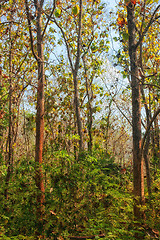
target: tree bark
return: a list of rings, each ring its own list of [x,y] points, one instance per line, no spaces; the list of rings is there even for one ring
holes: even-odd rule
[[[9,123],[8,136],[8,140],[6,144],[8,144],[7,147],[8,153],[7,164],[7,168],[6,183],[5,190],[4,194],[6,199],[8,199],[8,187],[12,172],[13,172],[13,149],[12,142],[13,144],[12,127],[12,50],[13,46],[12,33],[12,27],[13,15],[13,11],[11,11],[10,19],[9,32],[10,49],[9,52],[9,88],[9,117],[8,121]],[[13,10],[14,1],[11,7]]]
[[[143,216],[143,212],[142,212],[140,207],[139,206],[143,205],[144,201],[144,181],[143,164],[143,160],[141,156],[141,105],[141,101],[140,84],[138,71],[137,60],[136,36],[136,28],[134,10],[134,5],[131,1],[127,6],[127,18],[128,22],[129,44],[129,54],[130,58],[131,76],[132,99],[132,121],[133,143],[133,172],[134,194],[135,199],[134,206],[134,213],[135,219],[140,220],[142,220]]]
[[[30,38],[32,52],[37,62],[38,68],[38,76],[37,97],[37,104],[36,123],[36,127],[35,160],[35,181],[37,189],[37,194],[36,199],[37,197],[37,228],[36,232],[37,236],[41,234],[42,234],[43,228],[44,205],[45,197],[44,193],[45,193],[44,185],[43,180],[42,159],[43,149],[44,127],[44,66],[43,45],[43,39],[42,24],[41,20],[42,12],[43,0],[39,1],[38,0],[34,0],[34,4],[36,11],[36,17],[37,45],[37,53],[35,53],[33,41],[32,29],[29,8],[28,2],[29,1],[25,0],[26,12],[28,22]]]
[[[78,90],[78,81],[77,77],[78,73],[80,60],[81,50],[81,37],[82,19],[82,0],[79,0],[79,13],[78,30],[77,47],[77,53],[76,57],[75,66],[73,70],[72,69],[73,73],[74,89],[74,96],[75,110],[77,122],[78,134],[80,139],[79,140],[79,148],[80,152],[84,150],[83,139],[82,126],[82,122],[80,114],[80,108]]]
[[[44,213],[45,191],[43,179],[43,171],[42,166],[43,160],[43,152],[44,130],[44,88],[45,76],[44,63],[43,42],[44,36],[51,17],[52,17],[53,14],[56,6],[55,4],[55,0],[53,2],[53,7],[51,12],[46,23],[42,29],[42,10],[44,2],[44,0],[34,0],[35,11],[36,19],[36,30],[37,34],[36,38],[37,44],[37,51],[35,52],[33,41],[33,36],[31,22],[29,9],[28,0],[25,0],[26,13],[27,17],[30,37],[31,48],[33,55],[35,58],[37,62],[38,68],[38,75],[37,98],[37,102],[36,125],[36,135],[35,158],[35,179],[37,190],[37,238],[39,234],[43,234],[44,223],[43,219]]]
[[[145,163],[146,171],[147,183],[148,193],[150,197],[151,195],[151,180],[150,167],[148,155],[149,151],[150,135],[150,131],[149,131],[147,136],[146,139],[143,151],[143,155]],[[142,96],[144,103],[146,114],[147,123],[147,127],[149,126],[150,120],[150,111],[147,105],[145,96],[143,86],[141,86],[141,90]],[[143,81],[144,83],[144,78]]]
[[[150,122],[151,114],[150,108],[148,107],[145,95],[144,89],[145,75],[143,67],[143,63],[142,52],[143,54],[142,45],[142,41],[140,44],[140,59],[139,57],[140,64],[141,76],[142,74],[141,79],[142,84],[141,87],[141,93],[144,104],[146,115],[147,125],[147,129],[148,127]],[[151,197],[151,180],[150,167],[148,155],[149,151],[150,135],[150,131],[149,131],[146,139],[143,151],[143,156],[145,164],[146,171],[147,185],[149,197]],[[149,105],[150,107],[150,102]]]
[[[43,180],[42,161],[43,148],[44,132],[44,64],[43,47],[42,32],[41,13],[41,9],[39,4],[35,4],[37,12],[37,48],[38,58],[37,62],[38,66],[38,78],[37,99],[37,104],[36,125],[36,143],[35,154],[36,170],[35,175],[36,185],[38,190],[37,195],[37,217],[39,224],[38,224],[39,229],[43,229],[43,224],[44,206],[44,202],[45,198],[44,193],[45,192]]]
[[[82,122],[80,114],[80,106],[79,101],[78,86],[77,72],[74,69],[73,73],[74,89],[74,101],[75,109],[76,119],[78,132],[79,138],[79,150],[80,152],[83,151],[83,141],[82,126]]]
[[[158,118],[155,118],[154,123],[154,138],[155,136],[154,142],[155,146],[154,147],[154,151],[153,155],[155,156],[153,156],[156,163],[156,166],[159,170],[160,168],[160,150],[159,152],[160,146],[160,131],[158,123]],[[156,110],[154,110],[154,115],[156,112]],[[154,100],[155,102],[155,99]]]
[[[93,141],[92,132],[93,117],[92,102],[93,95],[92,90],[92,86],[90,86],[89,81],[88,83],[87,70],[85,59],[85,57],[84,55],[82,59],[83,61],[84,68],[85,74],[86,88],[87,100],[88,98],[87,109],[87,126],[89,139],[88,144],[88,150],[91,154],[92,152]],[[91,87],[91,88],[91,92],[89,88]]]

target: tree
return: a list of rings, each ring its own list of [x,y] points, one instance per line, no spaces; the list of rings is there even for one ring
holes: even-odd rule
[[[157,73],[155,71],[158,61],[155,57],[155,61],[152,67],[152,63],[153,56],[149,58],[148,62],[143,60],[146,58],[146,51],[143,50],[149,47],[150,41],[150,36],[155,37],[158,32],[158,21],[159,17],[158,13],[160,6],[155,3],[151,2],[132,1],[126,0],[124,6],[121,1],[118,5],[124,7],[123,11],[120,13],[119,11],[117,22],[119,29],[120,37],[123,44],[123,53],[120,57],[119,60],[125,69],[129,69],[130,81],[132,92],[132,118],[133,140],[133,161],[134,183],[134,194],[135,198],[134,213],[136,219],[142,219],[144,215],[139,206],[144,204],[144,187],[143,164],[143,155],[145,160],[147,172],[147,178],[148,190],[150,193],[150,180],[148,160],[148,156],[147,155],[150,138],[149,135],[149,131],[153,122],[153,118],[156,119],[155,114],[152,117],[151,117],[145,96],[146,91],[144,87],[146,85],[151,85],[154,81],[154,77]],[[146,111],[147,124],[144,136],[142,140],[142,136],[141,125],[145,126],[142,120],[141,111],[142,106],[144,106]],[[159,108],[156,109],[156,114],[158,116]],[[158,48],[157,40],[156,38],[155,44]],[[126,40],[128,40],[128,49],[126,44]],[[127,13],[125,12],[125,6],[127,9]],[[154,30],[153,35],[150,33]],[[157,84],[153,83],[154,87]],[[127,49],[129,53],[128,56]]]
[[[75,19],[78,14],[77,34],[77,40],[76,45],[77,43],[76,51],[75,49],[76,55],[75,62],[73,63],[71,56],[69,45],[66,35],[61,25],[61,24],[58,23],[54,17],[54,22],[55,22],[57,26],[60,30],[62,34],[66,45],[68,57],[69,61],[73,76],[74,88],[74,103],[76,116],[76,120],[79,137],[79,150],[82,151],[83,151],[84,147],[83,139],[82,126],[82,122],[80,114],[80,104],[79,99],[78,80],[78,73],[80,61],[81,49],[81,42],[82,16],[82,0],[79,1],[79,6],[77,5],[76,4],[74,8],[73,6],[73,14]],[[61,16],[59,15],[57,14],[57,16]]]
[[[42,159],[43,148],[44,134],[44,84],[45,80],[44,59],[44,52],[43,54],[44,48],[43,44],[45,32],[49,22],[49,19],[47,20],[45,25],[43,29],[42,22],[42,9],[44,4],[44,0],[39,0],[41,1],[35,0],[34,2],[36,21],[36,44],[37,42],[36,51],[35,50],[32,25],[33,18],[32,14],[29,9],[29,5],[28,0],[25,0],[26,14],[28,22],[28,26],[29,30],[30,38],[31,49],[33,54],[37,62],[38,68],[38,75],[37,98],[37,102],[36,125],[36,136],[35,159],[35,164],[36,162],[35,171],[35,178],[37,189],[37,224],[38,230],[37,234],[41,233],[43,229],[44,204],[45,197],[44,194],[45,191],[44,186],[43,180]],[[52,10],[50,16],[51,17],[54,11],[55,7],[55,1],[54,1]],[[32,3],[30,6],[34,7],[33,6]]]
[[[97,26],[98,23],[99,25],[100,17],[102,14],[102,9],[105,7],[99,2],[93,2],[87,1],[84,3],[81,1],[70,1],[66,3],[59,2],[55,11],[55,17],[53,17],[53,21],[59,29],[61,34],[61,39],[58,41],[62,44],[62,40],[66,48],[68,60],[72,74],[74,90],[74,102],[75,114],[77,130],[79,137],[79,149],[81,152],[84,148],[83,129],[84,125],[82,119],[82,110],[83,101],[80,92],[83,84],[83,80],[82,75],[83,74],[85,81],[85,85],[86,91],[91,88],[93,77],[89,84],[89,74],[94,67],[98,70],[98,66],[100,61],[97,56],[94,62],[92,57],[95,53],[99,51],[99,53],[106,50],[105,48],[108,43],[105,43],[107,32],[103,33],[104,41],[98,36],[102,35]],[[92,127],[92,122],[91,103],[92,99],[90,94],[89,99],[90,103],[88,103],[89,109],[90,107],[88,118],[88,126]],[[91,129],[88,128],[90,139],[92,142],[91,135]],[[89,67],[89,62],[93,64],[90,65],[93,67]],[[96,76],[95,72],[93,75]],[[86,81],[88,84],[86,85]],[[85,98],[83,94],[84,100]]]
[[[139,204],[142,205],[144,204],[144,185],[143,164],[143,160],[141,154],[141,100],[140,87],[139,76],[137,60],[137,56],[136,35],[135,12],[134,13],[135,5],[130,1],[127,5],[127,19],[128,23],[129,45],[129,53],[130,59],[131,73],[131,77],[132,99],[132,118],[133,140],[133,164],[134,186],[134,191],[135,201],[134,210],[134,214],[137,219],[141,219],[142,218],[142,214],[141,210],[138,206]]]

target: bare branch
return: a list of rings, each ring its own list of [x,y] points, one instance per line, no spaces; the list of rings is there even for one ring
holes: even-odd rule
[[[72,71],[73,72],[74,71],[73,64],[71,58],[70,50],[69,47],[66,36],[62,28],[53,16],[53,20],[50,21],[53,21],[55,23],[60,30],[62,34],[66,45],[68,57]]]
[[[25,4],[27,17],[29,30],[30,37],[31,47],[32,52],[36,60],[38,61],[38,57],[35,52],[34,50],[33,41],[34,43],[33,39],[32,30],[30,18],[29,6],[28,5],[28,0],[25,0]]]
[[[149,132],[152,125],[152,124],[160,112],[160,107],[158,107],[157,111],[155,113],[150,121],[150,122],[147,128],[143,138],[142,141],[141,151],[141,155],[142,155],[145,142],[147,136]]]
[[[55,0],[53,0],[53,7],[51,12],[50,15],[49,15],[46,23],[42,34],[42,40],[43,38],[45,33],[50,20],[51,20],[51,18],[53,14],[56,7],[56,3]]]
[[[150,20],[142,34],[140,34],[140,37],[138,42],[136,43],[135,48],[137,48],[142,41],[149,28],[156,20],[160,18],[160,16],[155,17],[155,15],[158,11],[160,7],[160,3],[156,8],[151,17]]]
[[[159,89],[160,89],[160,86],[155,84],[147,83],[143,83],[144,87],[145,85],[148,86],[155,87]]]
[[[130,125],[131,127],[132,125],[132,123],[126,115],[125,113],[124,115],[124,113],[120,108],[114,98],[112,98],[112,99],[115,104],[117,108],[123,116],[128,122]]]
[[[92,43],[94,39],[94,36],[91,37],[93,38],[91,38],[86,50],[85,51],[82,56],[82,60],[86,54],[87,54]]]
[[[44,0],[40,0],[40,5],[41,9],[44,3]]]
[[[104,83],[106,87],[109,92],[110,97],[111,95],[112,100],[115,104],[117,108],[119,111],[128,122],[130,125],[131,127],[132,125],[132,123],[125,113],[124,113],[118,105],[115,99],[116,93],[113,95],[106,84],[103,80],[102,78],[102,80]]]
[[[24,57],[24,58],[20,64],[18,69],[17,70],[15,74],[16,77],[19,72],[20,72],[21,68],[27,57],[29,52],[27,52]]]

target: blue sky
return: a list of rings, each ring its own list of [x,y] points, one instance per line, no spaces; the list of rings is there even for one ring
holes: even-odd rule
[[[116,4],[117,1],[115,0],[104,0],[102,1],[108,4],[108,7],[113,8]]]

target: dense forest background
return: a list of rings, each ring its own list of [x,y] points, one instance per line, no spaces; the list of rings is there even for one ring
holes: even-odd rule
[[[160,85],[160,4],[158,0],[130,0],[118,1],[113,9],[109,8],[106,2],[99,0],[1,0],[0,5],[0,184],[0,239],[28,240],[35,239],[100,239],[124,240],[141,239],[159,239],[160,223]]]

